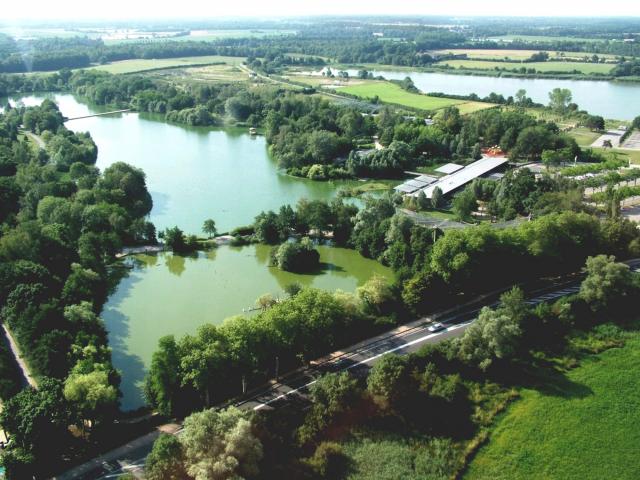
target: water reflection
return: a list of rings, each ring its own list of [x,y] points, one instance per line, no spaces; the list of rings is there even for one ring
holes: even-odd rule
[[[165,264],[167,267],[169,272],[174,275],[179,277],[183,274],[186,269],[186,261],[187,257],[181,255],[173,254],[165,254]]]

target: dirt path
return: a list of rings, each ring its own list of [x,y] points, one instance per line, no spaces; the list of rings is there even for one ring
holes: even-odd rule
[[[8,340],[10,348],[22,372],[25,383],[34,388],[37,388],[37,382],[31,374],[28,366],[24,360],[20,352],[19,348],[12,335],[8,328],[3,323],[2,327],[4,331],[5,335]]]
[[[44,149],[45,147],[45,143],[43,139],[38,135],[26,130],[23,130],[20,132],[27,136],[31,139],[37,144],[40,149]]]

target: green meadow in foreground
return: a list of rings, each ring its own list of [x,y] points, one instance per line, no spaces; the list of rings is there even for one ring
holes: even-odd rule
[[[383,102],[425,110],[436,110],[451,106],[455,106],[459,108],[462,113],[468,113],[492,107],[492,104],[447,98],[434,97],[426,95],[413,93],[407,91],[403,89],[398,85],[390,82],[378,81],[372,81],[348,86],[338,88],[339,91],[360,97],[369,99],[377,96]]]
[[[640,422],[640,377],[636,374],[640,369],[640,333],[632,333],[623,348],[613,348],[595,356],[590,356],[581,361],[581,365],[567,375],[568,381],[552,382],[543,391],[523,389],[521,399],[512,405],[498,423],[487,445],[480,450],[464,478],[469,479],[513,480],[528,479],[598,480],[603,479],[636,480],[640,469],[640,458],[637,454],[640,443],[640,430],[636,427]]]

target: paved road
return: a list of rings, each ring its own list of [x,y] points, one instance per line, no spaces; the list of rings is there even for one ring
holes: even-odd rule
[[[482,306],[496,306],[501,291],[497,291],[479,298],[475,301],[432,316],[423,318],[329,355],[312,363],[310,367],[295,372],[235,404],[238,408],[258,410],[270,409],[306,401],[305,396],[318,377],[329,372],[349,371],[357,375],[362,375],[382,356],[389,353],[406,354],[416,351],[425,345],[435,343],[462,335],[468,326],[473,322]],[[146,458],[158,433],[153,432],[75,469],[57,477],[62,480],[110,479],[127,472],[137,473],[141,472]],[[573,279],[555,283],[545,288],[530,291],[526,294],[527,304],[532,305],[551,301],[575,293],[579,290],[580,276]],[[445,327],[442,331],[431,332],[427,329],[435,321],[441,322]],[[628,262],[636,272],[640,271],[640,259]]]

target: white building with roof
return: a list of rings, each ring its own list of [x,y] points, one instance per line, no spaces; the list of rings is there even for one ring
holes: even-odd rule
[[[504,165],[509,161],[507,157],[492,157],[486,156],[481,159],[466,166],[450,174],[440,178],[440,179],[410,194],[417,197],[421,191],[424,192],[427,198],[431,198],[433,192],[435,188],[440,188],[444,196],[451,193],[477,178],[487,174]]]

